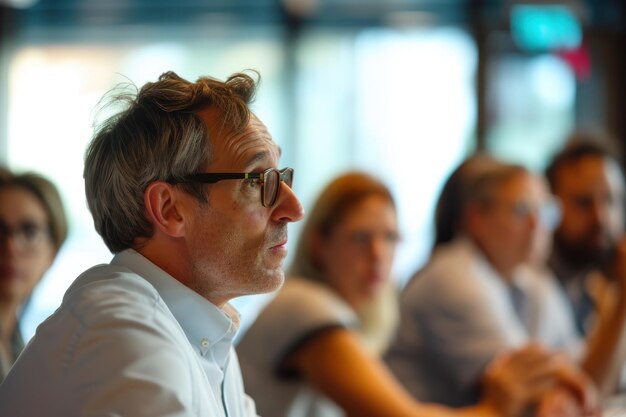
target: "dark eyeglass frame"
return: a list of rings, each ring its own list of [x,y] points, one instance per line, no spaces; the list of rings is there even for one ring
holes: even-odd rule
[[[290,188],[292,188],[294,169],[287,167],[280,170],[275,168],[269,168],[262,172],[258,173],[253,172],[241,173],[197,173],[184,176],[182,181],[173,180],[167,181],[173,184],[189,182],[195,182],[211,184],[224,180],[241,179],[245,180],[250,179],[258,179],[261,184],[261,202],[264,207],[269,208],[275,204],[278,198],[281,187],[279,183],[284,182]],[[268,197],[266,193],[266,184],[268,178],[277,178],[276,183],[275,191]]]
[[[39,250],[46,241],[51,242],[51,233],[49,227],[47,226],[28,221],[13,227],[9,226],[1,220],[0,222],[0,247],[3,247],[9,239],[13,239],[15,245],[16,245],[23,251],[29,254],[33,253]]]

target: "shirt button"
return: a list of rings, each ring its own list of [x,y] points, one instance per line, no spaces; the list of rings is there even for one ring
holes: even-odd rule
[[[207,348],[209,346],[209,342],[207,338],[203,338],[200,343],[203,348]]]

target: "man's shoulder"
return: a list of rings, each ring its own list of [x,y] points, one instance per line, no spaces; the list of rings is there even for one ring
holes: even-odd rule
[[[158,292],[149,282],[136,273],[125,267],[118,265],[103,264],[92,267],[80,275],[66,291],[61,308],[66,309],[82,321],[88,321],[111,314],[118,314],[122,312],[127,315],[134,316],[138,318],[153,317],[157,308],[162,302]]]
[[[475,251],[469,242],[463,240],[459,241],[454,241],[448,244],[443,245],[435,250],[428,262],[411,277],[403,292],[403,295],[411,294],[412,297],[422,297],[428,299],[432,296],[434,292],[455,290],[469,284],[480,265],[480,258],[476,255]]]

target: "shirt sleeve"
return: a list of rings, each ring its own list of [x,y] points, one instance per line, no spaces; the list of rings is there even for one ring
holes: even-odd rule
[[[197,408],[194,397],[193,372],[201,372],[200,367],[196,370],[190,369],[185,336],[173,323],[156,297],[151,300],[141,299],[133,300],[131,292],[117,295],[107,294],[99,299],[90,299],[92,306],[88,309],[82,309],[80,304],[70,311],[81,323],[78,331],[74,336],[74,343],[70,343],[60,372],[65,383],[64,389],[73,391],[63,397],[76,399],[76,403],[81,405],[80,415],[89,416],[114,415],[151,416],[192,416]]]

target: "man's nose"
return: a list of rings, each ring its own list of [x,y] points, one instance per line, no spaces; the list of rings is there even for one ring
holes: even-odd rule
[[[295,222],[301,220],[304,216],[304,210],[293,189],[283,182],[281,180],[280,186],[282,187],[280,191],[276,205],[272,214],[272,216],[276,221],[289,222]]]

